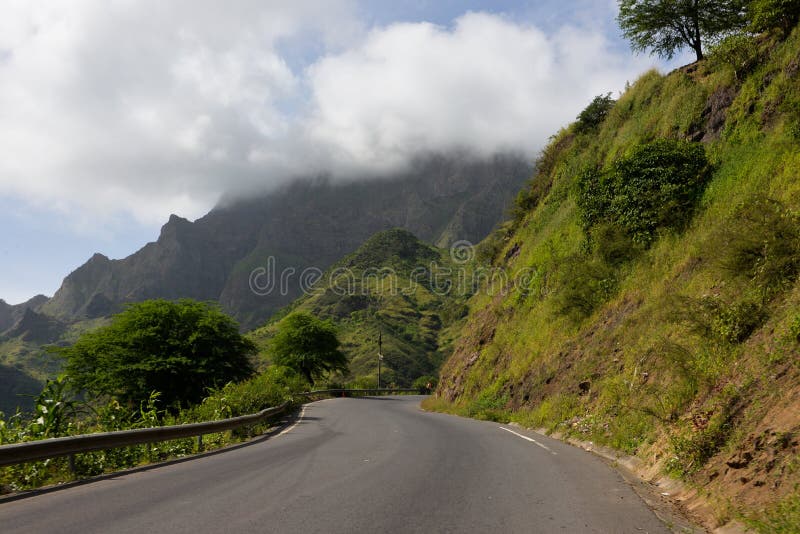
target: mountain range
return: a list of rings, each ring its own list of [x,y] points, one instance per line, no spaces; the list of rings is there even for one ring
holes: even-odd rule
[[[485,237],[502,218],[514,195],[530,176],[532,165],[520,155],[502,154],[482,159],[461,153],[425,155],[417,158],[406,170],[389,175],[346,180],[323,177],[300,179],[267,193],[226,200],[195,222],[173,215],[162,228],[158,238],[124,259],[110,259],[99,252],[66,277],[52,299],[39,295],[25,303],[12,306],[0,300],[0,363],[39,380],[51,375],[59,366],[41,351],[42,344],[70,342],[83,330],[99,324],[129,303],[155,298],[188,298],[218,302],[224,310],[238,320],[244,331],[263,325],[277,310],[290,304],[303,293],[300,275],[304,272],[320,273],[354,250],[374,234],[392,228],[404,228],[428,244],[445,247],[460,239],[476,243]],[[251,289],[253,273],[264,273],[269,268],[268,276],[287,276],[288,283],[266,292]],[[15,400],[11,399],[0,407],[8,411]]]

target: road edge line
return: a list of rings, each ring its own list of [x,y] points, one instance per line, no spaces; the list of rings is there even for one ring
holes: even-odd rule
[[[549,452],[553,455],[557,455],[558,454],[547,446],[530,437],[520,434],[510,429],[500,426],[499,428],[512,434],[535,444],[536,445]]]
[[[302,420],[304,416],[307,405],[303,404],[301,408],[300,412],[296,421],[292,425],[278,433],[275,437],[279,437],[289,432],[295,428]]]

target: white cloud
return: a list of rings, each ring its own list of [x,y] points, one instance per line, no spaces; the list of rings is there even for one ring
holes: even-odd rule
[[[0,31],[0,192],[41,203],[50,201],[56,208],[77,213],[89,211],[103,218],[124,210],[147,222],[161,221],[172,210],[191,216],[201,215],[225,189],[261,178],[266,170],[249,162],[248,155],[276,138],[284,138],[293,118],[281,109],[284,100],[293,99],[301,84],[278,50],[284,41],[307,36],[305,40],[342,45],[343,36],[327,28],[358,28],[350,0],[281,2],[243,1],[229,3],[189,0],[167,2],[87,1],[61,3],[24,0],[4,5]]]
[[[533,153],[545,139],[573,117],[594,95],[619,88],[651,62],[619,55],[599,30],[564,27],[553,32],[485,13],[467,13],[447,28],[425,23],[405,23],[365,31],[351,0],[272,2],[253,0],[226,3],[192,0],[157,2],[85,0],[65,3],[24,0],[5,5],[0,25],[0,193],[64,211],[103,221],[124,212],[150,224],[164,220],[170,211],[191,217],[202,215],[222,193],[269,187],[293,174],[326,170],[342,175],[361,170],[375,171],[400,165],[418,150],[442,150],[457,147],[485,153],[508,148]]]
[[[357,167],[361,165],[394,165],[420,150],[445,150],[462,146],[484,154],[510,149],[530,152],[574,116],[595,95],[619,88],[644,65],[613,54],[603,34],[565,27],[548,36],[542,30],[486,13],[469,13],[456,20],[452,30],[428,24],[398,24],[372,31],[361,45],[346,52],[322,59],[308,70],[315,105],[309,128],[312,139],[334,149],[337,163]]]

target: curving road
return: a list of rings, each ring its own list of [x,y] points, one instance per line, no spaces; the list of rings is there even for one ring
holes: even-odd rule
[[[299,422],[282,434],[232,450],[5,502],[0,499],[0,530],[4,533],[215,533],[285,532],[290,533],[476,532],[565,533],[597,532],[618,533],[665,533],[669,532],[616,471],[586,452],[559,442],[497,424],[420,411],[420,397],[382,397],[358,399],[332,399],[307,405]]]

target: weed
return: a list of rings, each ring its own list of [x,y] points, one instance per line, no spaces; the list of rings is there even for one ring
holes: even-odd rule
[[[613,267],[598,259],[579,254],[567,258],[562,264],[562,280],[560,288],[555,297],[556,305],[559,312],[578,322],[591,315],[598,306],[605,302],[615,293],[618,283],[618,272]]]
[[[670,437],[670,441],[674,454],[668,462],[667,468],[674,473],[683,476],[689,475],[701,469],[712,456],[717,453],[726,442],[733,428],[733,418],[740,395],[739,391],[734,387],[728,387],[722,393],[712,409],[692,420],[690,424],[685,424],[681,430]]]
[[[745,522],[752,528],[761,533],[770,534],[797,534],[800,523],[800,496],[795,494],[785,498],[761,514],[761,517],[753,517],[745,518]]]
[[[712,247],[712,253],[716,253],[721,267],[735,276],[744,278],[760,288],[766,298],[785,288],[800,273],[800,218],[785,207],[780,201],[765,196],[758,196],[738,206],[734,213],[731,224],[724,227],[719,233],[716,247]]]
[[[789,327],[789,334],[794,341],[800,343],[800,314],[796,314],[792,320]]]
[[[767,320],[767,311],[761,302],[745,298],[741,301],[729,303],[725,301],[720,297],[707,295],[697,298],[684,297],[678,299],[679,304],[673,318],[689,326],[691,330],[707,339],[730,344],[737,344],[743,342],[759,327]]]

